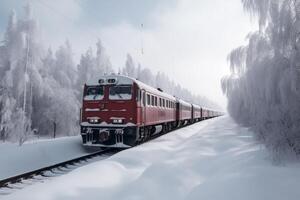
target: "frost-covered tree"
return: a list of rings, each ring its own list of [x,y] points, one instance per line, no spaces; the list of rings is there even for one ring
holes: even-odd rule
[[[10,134],[9,132],[13,129],[13,122],[12,120],[13,110],[15,107],[15,101],[14,99],[10,97],[9,92],[7,89],[7,88],[2,87],[1,89],[0,87],[0,140],[5,141],[7,140]]]
[[[53,124],[57,125],[57,132],[61,135],[73,135],[78,124],[78,116],[73,113],[79,113],[78,101],[75,96],[76,90],[77,71],[73,59],[73,55],[70,43],[66,42],[66,44],[62,46],[53,54],[51,49],[45,52],[40,37],[40,32],[36,21],[33,17],[30,5],[25,6],[25,16],[21,19],[17,19],[15,12],[11,13],[5,34],[3,43],[0,47],[0,139],[17,142],[21,145],[34,133],[45,136],[53,134]]]
[[[15,122],[14,126],[10,126],[11,130],[5,129],[8,133],[13,133],[18,136],[19,145],[23,143],[31,132],[31,120],[32,108],[31,104],[32,102],[33,92],[37,92],[41,91],[40,84],[39,84],[41,80],[38,71],[39,60],[37,58],[40,52],[40,47],[38,43],[39,39],[37,34],[38,30],[36,21],[32,19],[31,10],[30,6],[28,4],[25,8],[25,16],[23,20],[16,20],[15,12],[12,12],[10,16],[9,21],[5,35],[4,44],[1,48],[1,54],[6,56],[1,56],[1,63],[3,64],[0,77],[2,77],[0,85],[7,91],[3,99],[2,105],[4,105],[8,102],[15,102],[11,108],[10,113],[11,111],[14,115],[17,113],[21,115],[11,119]],[[6,117],[13,115],[6,115],[5,119],[10,120]],[[16,125],[17,121],[21,124]]]
[[[229,112],[236,121],[254,130],[258,139],[266,144],[268,148],[275,152],[277,156],[290,155],[300,155],[300,51],[300,1],[296,0],[242,0],[245,10],[258,19],[259,27],[258,31],[249,34],[248,39],[248,44],[237,48],[230,53],[229,58],[231,71],[231,75],[223,79],[222,84],[223,91],[228,95],[228,108]]]
[[[123,69],[123,70],[122,74],[127,76],[136,78],[137,76],[137,70],[135,66],[135,64],[131,55],[129,54],[127,54],[127,56],[125,66]]]
[[[107,55],[106,55],[104,47],[102,45],[101,40],[98,40],[96,44],[97,49],[96,56],[96,67],[95,71],[98,73],[103,74],[110,74],[115,71],[112,69],[112,65]]]
[[[58,50],[55,54],[55,65],[51,69],[51,73],[56,80],[62,85],[68,88],[74,88],[77,78],[77,74],[76,67],[75,63],[73,59],[73,54],[71,45],[69,41],[66,41],[64,45],[60,46]]]
[[[90,48],[85,54],[81,55],[80,63],[79,64],[77,68],[78,68],[78,74],[77,87],[83,89],[83,85],[95,74],[95,70],[96,66],[95,59],[94,60],[92,49]]]

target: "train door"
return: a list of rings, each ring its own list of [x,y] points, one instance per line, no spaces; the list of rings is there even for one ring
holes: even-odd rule
[[[191,122],[193,122],[194,121],[194,117],[195,109],[193,105],[192,104],[191,111]]]
[[[204,109],[200,108],[200,120],[203,120],[203,110]]]
[[[145,90],[140,91],[142,92],[142,93],[141,97],[142,95],[141,108],[141,116],[142,126],[145,126],[146,120],[146,95]]]

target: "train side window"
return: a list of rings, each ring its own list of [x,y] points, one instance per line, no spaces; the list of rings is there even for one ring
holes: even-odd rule
[[[150,105],[150,96],[151,95],[147,94],[147,105]]]
[[[154,96],[152,94],[151,99],[151,105],[154,106]]]
[[[163,107],[165,107],[165,99],[162,100],[163,104]]]
[[[146,104],[146,98],[144,90],[142,93],[142,103],[144,107]]]
[[[166,105],[167,109],[169,106],[169,102],[170,101],[166,100]]]
[[[142,92],[139,88],[138,92],[139,90],[139,100],[142,101]]]
[[[137,102],[141,100],[141,91],[138,89],[136,89],[136,100]]]
[[[159,106],[162,107],[162,100],[163,99],[159,98]]]
[[[158,104],[157,100],[157,97],[155,97],[155,106],[158,106],[157,102]]]

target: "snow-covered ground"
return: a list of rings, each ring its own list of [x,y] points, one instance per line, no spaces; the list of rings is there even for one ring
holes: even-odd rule
[[[50,139],[31,141],[20,146],[16,144],[8,143],[0,143],[0,179],[8,178],[9,177],[44,167],[64,161],[72,159],[89,153],[82,147],[81,138],[80,136],[74,136],[72,137],[66,137],[54,139]]]
[[[26,187],[2,198],[7,199],[54,200],[95,199],[121,199],[132,200],[175,199],[232,200],[266,200],[299,199],[300,195],[299,185],[300,175],[299,164],[287,164],[283,166],[277,166],[273,165],[266,150],[252,139],[252,133],[247,130],[236,125],[228,116],[204,121],[179,130],[137,147],[119,153],[107,159],[78,168],[67,174]]]

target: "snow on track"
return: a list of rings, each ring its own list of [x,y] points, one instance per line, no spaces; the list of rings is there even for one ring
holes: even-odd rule
[[[72,137],[65,137],[61,138],[44,140],[40,141],[32,141],[19,146],[17,144],[5,143],[0,143],[0,179],[4,179],[13,176],[45,167],[85,155],[90,154],[82,148],[81,140],[81,136],[74,136]]]
[[[251,132],[235,124],[228,116],[204,121],[170,133],[155,140],[117,154],[105,160],[87,165],[74,170],[68,174],[50,180],[44,183],[38,183],[4,197],[4,199],[57,200],[92,199],[124,199],[129,200],[180,199],[231,200],[263,200],[270,199],[275,200],[284,199],[295,200],[299,198],[300,192],[298,185],[300,178],[299,164],[290,164],[283,166],[274,166],[270,160],[267,151],[253,140]]]

